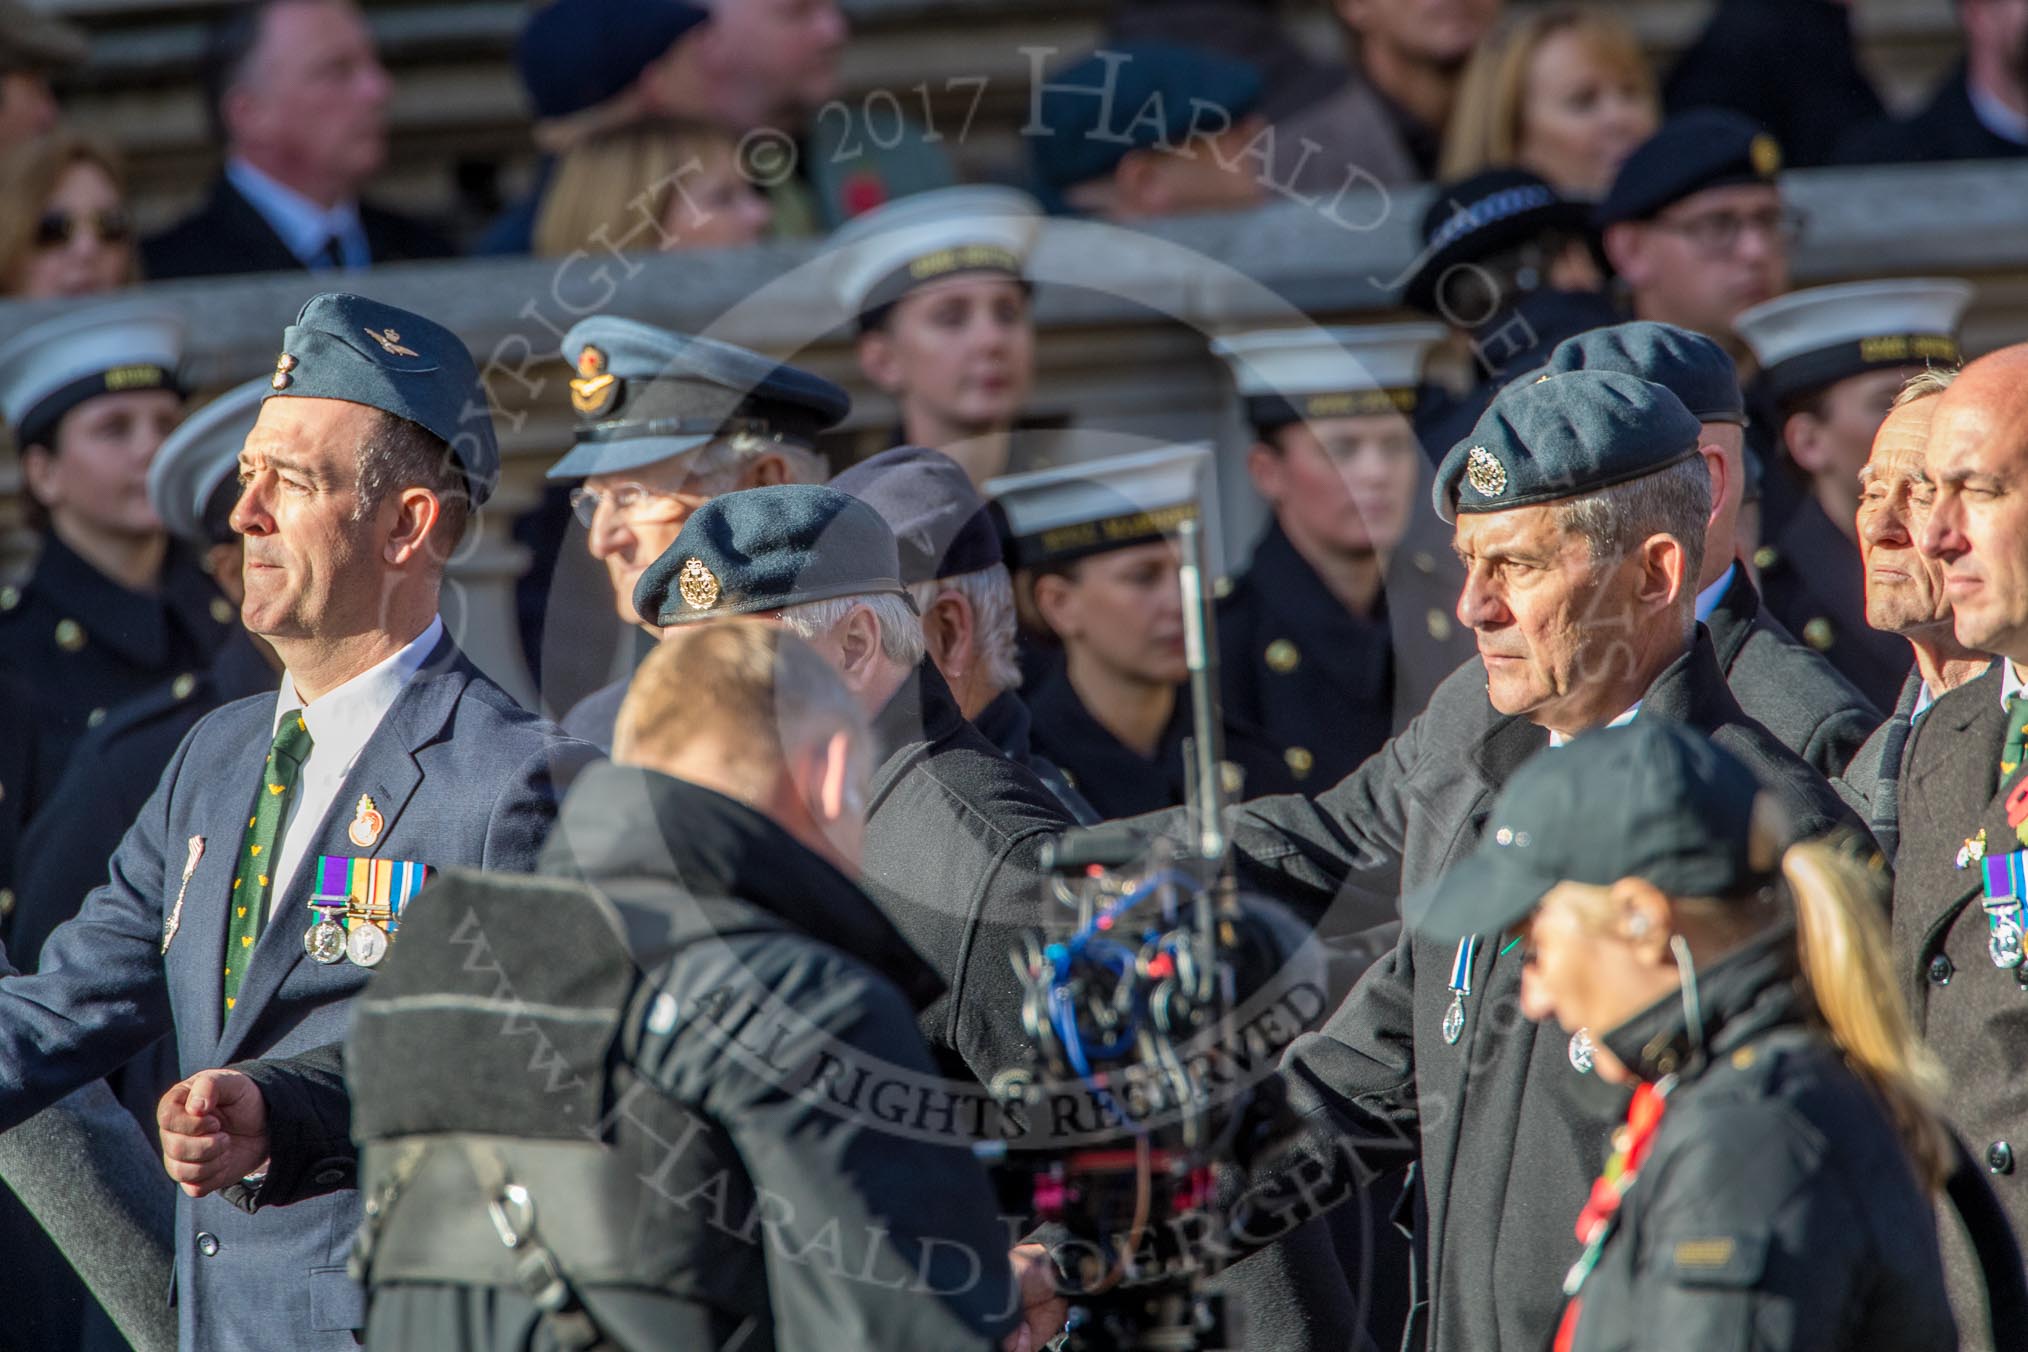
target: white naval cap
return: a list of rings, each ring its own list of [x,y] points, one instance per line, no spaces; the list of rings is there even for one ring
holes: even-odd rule
[[[1885,367],[1954,364],[1961,358],[1956,333],[1975,288],[1968,282],[1953,278],[1914,278],[1857,282],[1803,289],[1753,306],[1736,317],[1735,328],[1760,363],[1768,390],[1778,400],[1820,389],[1850,376]]]
[[[1045,216],[1039,204],[1027,194],[1011,188],[979,185],[944,188],[907,196],[846,222],[828,241],[834,290],[850,313],[863,316],[889,305],[917,286],[964,272],[990,272],[1020,279]]]
[[[154,389],[182,392],[178,371],[182,358],[185,327],[175,315],[126,302],[69,312],[28,329],[0,347],[0,414],[13,429],[17,447],[48,443],[63,415],[88,399],[107,393]]]
[[[229,542],[234,534],[226,520],[237,497],[237,458],[257,419],[262,401],[271,390],[271,378],[264,375],[228,390],[186,418],[162,443],[148,469],[147,490],[151,504],[172,536],[204,544]]]
[[[1208,443],[1187,443],[1137,451],[1057,468],[994,478],[983,487],[1005,518],[1010,565],[1018,568],[1063,564],[1085,556],[1134,546],[1173,535],[1180,523],[1200,515],[1199,477],[1212,452]]]
[[[1249,421],[1261,431],[1304,420],[1389,413],[1413,414],[1428,351],[1447,335],[1443,325],[1417,322],[1337,328],[1302,327],[1244,332],[1214,339],[1210,350],[1230,366]]]

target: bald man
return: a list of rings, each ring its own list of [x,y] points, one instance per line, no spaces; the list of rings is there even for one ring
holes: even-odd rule
[[[1942,599],[1951,606],[1956,643],[2000,658],[1985,673],[1939,698],[1914,727],[1901,770],[1901,830],[1893,913],[1894,962],[1922,1032],[1948,1074],[1950,1117],[1980,1161],[2018,1233],[2028,1233],[2028,1157],[2028,1113],[2018,1087],[2019,1050],[2028,1036],[2028,965],[2022,964],[2023,887],[2015,881],[2028,837],[2028,769],[2020,742],[2028,716],[2022,673],[2028,666],[2028,525],[2028,345],[2021,344],[1972,362],[1936,401],[1925,456],[1936,495],[1916,542],[1922,556],[1941,565]],[[1975,1269],[1966,1248],[1945,1228],[1946,1271],[1966,1348],[1989,1346]]]

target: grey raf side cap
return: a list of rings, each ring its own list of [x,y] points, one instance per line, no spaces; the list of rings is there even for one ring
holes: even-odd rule
[[[446,443],[464,475],[475,508],[489,498],[499,478],[500,453],[486,391],[468,348],[452,331],[420,315],[356,295],[326,292],[311,299],[285,334],[266,398],[326,398],[366,405],[417,424]]]
[[[1456,444],[1442,461],[1433,489],[1435,510],[1444,521],[1454,521],[1458,514],[1491,512],[1567,499],[1659,472],[1698,454],[1702,425],[1675,395],[1661,385],[1622,373],[1587,370],[1525,377],[1501,390],[1466,439]]]

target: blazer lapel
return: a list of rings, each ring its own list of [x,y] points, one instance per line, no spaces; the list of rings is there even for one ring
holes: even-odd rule
[[[2020,767],[2002,783],[1998,776],[1998,758],[2005,727],[2005,710],[1998,697],[1998,681],[1983,676],[1964,687],[1963,697],[1930,709],[1923,721],[1950,719],[1947,724],[1919,729],[1915,741],[1916,754],[1905,761],[1906,778],[1899,795],[1903,813],[1920,824],[1915,834],[1904,832],[1901,841],[1936,857],[1919,859],[1901,855],[1896,868],[1913,883],[1923,876],[1934,877],[1934,886],[1898,890],[1898,895],[1920,903],[1908,920],[1923,931],[1922,952],[1951,924],[1969,898],[1982,891],[1982,873],[1976,868],[1956,869],[1944,855],[1983,829],[1987,851],[1996,854],[2023,848],[2005,818],[2005,798],[2028,774],[2028,766]]]
[[[224,951],[239,855],[244,839],[244,823],[261,780],[268,744],[264,724],[246,749],[212,785],[189,815],[190,826],[222,824],[225,830],[203,837],[203,855],[186,883],[181,876],[188,859],[189,837],[172,841],[166,884],[164,926],[175,925],[162,958],[174,987],[178,971],[193,973],[195,994],[189,1007],[197,1030],[196,1045],[209,1048],[218,1042],[222,1016]]]
[[[318,855],[366,858],[391,854],[397,821],[424,777],[414,753],[439,738],[470,675],[447,636],[422,670],[403,690],[352,766],[306,851],[281,904],[261,934],[231,1016],[223,1029],[218,1063],[228,1062],[264,1009],[305,956],[302,935],[312,921],[307,902],[313,893]],[[371,794],[384,824],[372,847],[355,846],[348,834],[361,794]]]

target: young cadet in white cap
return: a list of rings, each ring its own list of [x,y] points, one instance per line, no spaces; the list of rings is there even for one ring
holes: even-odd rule
[[[1182,804],[1188,772],[1181,743],[1191,730],[1177,547],[1173,538],[1180,523],[1199,516],[1198,478],[1211,452],[1201,444],[1150,449],[991,481],[985,489],[1005,514],[1010,563],[1031,573],[1034,607],[1063,649],[1063,658],[1038,683],[1030,698],[1034,748],[1059,768],[1102,817],[1114,819]],[[1284,791],[1293,785],[1280,754],[1247,726],[1228,720],[1226,743],[1228,773],[1247,794]]]
[[[1042,222],[1042,208],[1024,192],[977,185],[919,193],[854,219],[833,235],[834,284],[846,308],[858,318],[858,360],[867,379],[897,402],[901,421],[895,444],[929,447],[957,459],[977,485],[1010,469],[1010,434],[1034,382],[1035,339],[1025,267]]]
[[[1224,705],[1228,717],[1254,725],[1279,748],[1297,787],[1334,785],[1419,712],[1436,686],[1474,652],[1470,632],[1453,621],[1463,576],[1427,505],[1426,460],[1412,426],[1424,357],[1445,331],[1433,323],[1323,330],[1309,327],[1238,334],[1214,341],[1212,349],[1230,365],[1255,439],[1247,453],[1248,474],[1274,514],[1246,572],[1220,604],[1218,618]]]
[[[236,615],[184,549],[171,540],[147,495],[146,475],[158,448],[184,415],[184,392],[178,375],[184,332],[175,317],[122,305],[77,312],[34,326],[0,349],[0,408],[19,452],[30,523],[44,535],[35,570],[22,586],[0,588],[0,661],[32,685],[41,735],[34,797],[46,796],[78,737],[114,706],[183,671],[202,666],[231,631]]]
[[[1907,651],[1899,636],[1872,630],[1865,620],[1864,579],[1857,548],[1858,473],[1867,463],[1874,437],[1906,378],[1927,367],[1952,367],[1960,360],[1956,333],[1974,288],[1960,279],[1938,278],[1871,281],[1810,288],[1763,303],[1739,314],[1736,327],[1762,367],[1759,394],[1800,483],[1801,497],[1756,558],[1768,607],[1789,630],[1826,656],[1879,707],[1893,707],[1907,667]]]

